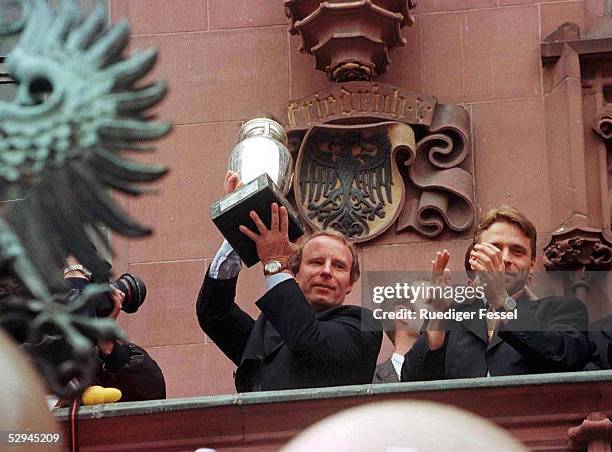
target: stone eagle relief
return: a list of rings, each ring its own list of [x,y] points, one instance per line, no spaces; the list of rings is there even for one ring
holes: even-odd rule
[[[20,325],[27,342],[37,345],[49,330],[65,341],[68,356],[64,362],[50,363],[37,356],[50,387],[60,395],[71,396],[76,392],[64,383],[77,376],[85,383],[95,370],[94,339],[110,339],[123,336],[113,321],[87,315],[100,304],[102,295],[108,291],[108,284],[89,284],[75,303],[66,303],[61,275],[67,254],[72,254],[93,273],[93,282],[108,282],[109,268],[92,243],[92,234],[110,253],[110,245],[103,228],[131,237],[148,235],[150,231],[121,210],[109,192],[113,190],[135,196],[150,191],[140,184],[155,181],[166,173],[166,167],[142,165],[125,158],[123,153],[149,151],[139,143],[164,136],[170,129],[169,124],[152,122],[147,110],[161,101],[166,92],[166,85],[160,81],[145,85],[139,83],[155,63],[157,52],[151,49],[127,57],[123,55],[129,41],[129,27],[126,20],[109,27],[105,8],[100,6],[84,18],[71,0],[59,0],[57,9],[51,9],[46,0],[20,1],[22,12],[13,27],[0,17],[0,31],[13,32],[23,30],[16,45],[4,60],[6,71],[18,83],[17,94],[13,102],[0,102],[0,195],[2,200],[20,199],[4,209],[0,225],[0,262],[3,277],[11,274],[28,290],[32,297],[14,297],[0,303],[0,326]]]
[[[403,159],[413,159],[415,150],[414,133],[409,125],[395,123],[380,123],[369,127],[357,126],[316,126],[310,129],[304,140],[304,146],[300,152],[296,169],[296,197],[300,211],[314,229],[333,228],[358,242],[373,238],[384,231],[400,212],[404,198],[404,189],[396,162],[396,155],[400,152]]]

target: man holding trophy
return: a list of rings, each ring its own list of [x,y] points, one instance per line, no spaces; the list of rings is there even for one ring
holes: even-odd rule
[[[285,146],[286,136],[279,123],[266,118],[259,118],[248,122],[242,127],[238,144],[230,158],[230,168],[240,172],[228,171],[225,180],[226,197],[211,207],[213,219],[226,238],[207,271],[197,302],[197,316],[202,329],[238,367],[235,376],[237,392],[294,389],[371,383],[382,338],[381,327],[367,309],[355,306],[343,306],[346,295],[351,291],[360,274],[358,256],[354,247],[342,234],[326,231],[318,232],[303,240],[299,247],[294,242],[301,229],[298,219],[279,191],[286,195],[291,179],[291,157]],[[236,230],[256,252],[256,256],[262,262],[267,291],[256,303],[261,312],[256,321],[234,303],[237,279],[242,261],[253,263],[254,259],[236,234]],[[266,171],[268,176],[246,176],[248,154],[254,155],[255,166],[262,161],[261,153],[269,151],[270,143],[258,142],[246,147],[242,142],[255,137],[271,140],[277,149],[278,157]],[[276,176],[272,186],[265,181],[269,175]],[[272,199],[267,205],[252,205],[260,202]],[[286,168],[283,175],[277,176],[281,167]],[[227,223],[221,227],[214,217]],[[275,192],[271,198],[261,192]],[[250,202],[250,207],[236,205]]]

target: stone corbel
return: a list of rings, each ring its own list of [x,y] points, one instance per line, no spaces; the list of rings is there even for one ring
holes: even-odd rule
[[[290,33],[297,34],[301,37],[300,51],[314,55],[317,69],[326,72],[331,80],[338,82],[357,81],[371,81],[386,70],[390,62],[389,53],[397,47],[404,46],[406,42],[401,33],[401,27],[415,23],[410,11],[415,5],[414,0],[359,0],[335,2],[312,0],[284,0],[286,15],[291,20]]]
[[[612,266],[612,244],[600,229],[582,227],[558,231],[553,234],[550,242],[544,251],[544,264],[546,269],[550,271],[608,271]]]
[[[585,227],[577,227],[566,230],[562,228],[553,234],[551,240],[544,250],[544,264],[547,271],[564,271],[567,277],[571,294],[579,298],[584,302],[588,302],[593,282],[591,272],[596,271],[609,271],[612,266],[612,242],[609,236],[598,229]]]

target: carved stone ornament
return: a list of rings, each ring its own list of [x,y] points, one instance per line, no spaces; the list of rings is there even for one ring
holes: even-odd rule
[[[298,207],[313,229],[335,228],[358,241],[370,240],[385,231],[397,219],[396,233],[412,229],[427,237],[438,237],[446,228],[458,232],[469,230],[475,218],[473,178],[465,161],[470,149],[469,136],[470,126],[468,113],[460,106],[439,104],[433,96],[408,92],[389,85],[351,81],[289,103],[288,112],[290,147],[294,152],[299,148],[294,185]]]
[[[562,230],[554,233],[549,244],[544,250],[544,264],[546,269],[550,271],[573,271],[577,270],[594,271],[608,271],[612,266],[612,244],[604,235],[600,229],[586,228],[576,228],[566,231]]]
[[[603,413],[590,413],[580,426],[568,428],[567,434],[570,441],[570,448],[578,450],[599,451],[609,451],[612,440],[612,421]]]
[[[285,10],[291,21],[290,33],[301,35],[302,42],[300,51],[315,55],[316,68],[326,72],[331,80],[339,82],[367,80],[373,80],[380,74],[386,71],[386,67],[390,63],[389,52],[398,47],[405,45],[406,41],[401,35],[400,28],[414,23],[409,10],[415,6],[415,0],[331,0],[327,1],[309,0],[284,0]]]
[[[612,105],[607,104],[600,107],[600,108],[596,113],[593,122],[593,129],[605,140],[610,140],[612,137]]]
[[[595,92],[596,105],[597,109],[594,116],[592,126],[594,131],[603,139],[604,147],[598,150],[601,164],[600,171],[600,178],[608,183],[606,185],[607,190],[603,189],[600,195],[604,221],[608,226],[612,225],[612,103],[607,103],[604,92],[609,90],[612,86],[612,77],[602,77],[601,71],[597,71],[595,79],[589,81]]]

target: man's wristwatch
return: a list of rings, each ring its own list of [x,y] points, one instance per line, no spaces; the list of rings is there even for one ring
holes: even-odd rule
[[[505,298],[503,305],[504,309],[508,310],[506,311],[511,311],[515,309],[517,304],[516,303],[515,299],[509,296]]]
[[[288,268],[288,266],[284,263],[279,262],[281,261],[275,260],[270,260],[264,264],[264,275],[267,276],[273,275],[278,273]]]

